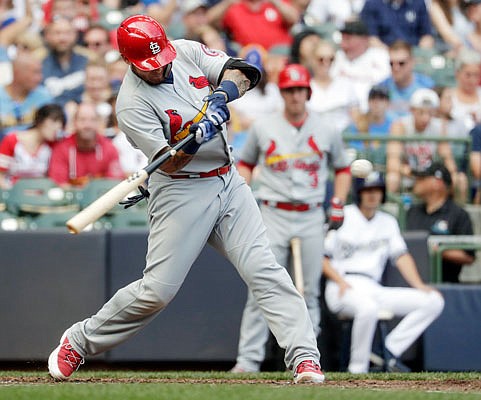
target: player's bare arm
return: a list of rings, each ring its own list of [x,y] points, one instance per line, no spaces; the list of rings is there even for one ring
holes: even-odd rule
[[[239,92],[239,97],[242,97],[246,93],[250,86],[251,82],[243,72],[237,69],[227,69],[224,73],[221,82],[227,80],[231,81],[236,85]]]

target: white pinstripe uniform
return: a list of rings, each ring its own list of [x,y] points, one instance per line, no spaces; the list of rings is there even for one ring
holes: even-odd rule
[[[444,305],[443,297],[436,291],[426,292],[413,288],[381,286],[380,282],[388,257],[394,261],[400,256],[408,251],[396,220],[392,215],[378,210],[370,221],[364,217],[357,205],[352,204],[344,207],[344,224],[336,231],[330,231],[325,240],[325,253],[330,259],[332,265],[337,271],[351,286],[340,298],[338,284],[328,280],[325,292],[326,303],[331,311],[354,317],[351,339],[351,352],[348,370],[353,373],[368,372],[371,348],[377,322],[378,310],[383,309],[391,311],[395,316],[404,317],[398,325],[388,334],[385,344],[387,348],[394,356],[399,357],[440,314]]]
[[[229,259],[252,291],[281,346],[286,349],[285,361],[288,368],[293,369],[303,360],[320,360],[317,345],[305,303],[297,292],[284,268],[277,263],[269,246],[261,216],[249,188],[233,166],[227,173],[205,178],[196,178],[199,172],[207,172],[233,163],[224,130],[202,146],[190,161],[178,174],[190,175],[191,179],[175,179],[158,170],[149,180],[150,195],[148,208],[150,224],[146,265],[142,278],[121,289],[93,316],[73,325],[68,332],[68,339],[80,356],[93,355],[108,350],[134,335],[166,307],[181,286],[191,266],[207,242],[217,249]],[[150,160],[163,148],[187,135],[189,125],[203,117],[206,106],[203,100],[218,82],[228,58],[224,53],[210,50],[196,42],[179,40],[171,42],[178,53],[172,64],[172,74],[161,85],[149,85],[129,70],[121,87],[117,102],[117,114],[120,128],[134,145],[142,150]]]
[[[301,238],[301,252],[304,281],[304,295],[316,336],[320,329],[319,283],[322,270],[321,261],[323,253],[324,225],[325,215],[322,207],[330,166],[337,170],[345,168],[349,165],[340,133],[329,125],[326,120],[315,113],[310,113],[300,128],[296,128],[286,120],[282,112],[258,120],[252,126],[246,143],[241,154],[241,160],[250,165],[257,165],[261,166],[258,178],[259,187],[256,194],[261,203],[260,207],[272,248],[278,262],[282,265],[289,266],[290,260],[290,240],[295,237]],[[265,356],[265,345],[268,339],[269,329],[253,296],[249,293],[242,320],[237,361],[237,367],[247,371],[258,371]],[[278,208],[278,202],[305,206],[310,209],[304,211],[290,211]]]

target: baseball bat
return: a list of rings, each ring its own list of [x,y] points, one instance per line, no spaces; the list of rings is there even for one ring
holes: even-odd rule
[[[295,237],[290,240],[291,249],[292,249],[293,264],[294,280],[295,286],[301,295],[304,296],[304,284],[302,268],[301,245],[301,240],[299,237]]]
[[[180,141],[169,151],[163,154],[142,169],[134,173],[104,194],[66,222],[66,225],[70,233],[78,234],[90,224],[96,221],[116,205],[120,201],[133,191],[140,185],[155,171],[166,161],[172,157],[196,136],[192,132]]]

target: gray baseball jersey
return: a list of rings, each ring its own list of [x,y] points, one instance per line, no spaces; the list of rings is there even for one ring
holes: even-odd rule
[[[259,188],[256,195],[263,200],[289,202],[312,203],[323,202],[325,195],[325,189],[329,174],[329,162],[336,169],[341,169],[349,166],[349,161],[343,143],[341,134],[327,120],[315,113],[310,113],[300,129],[294,128],[281,113],[258,120],[252,125],[245,145],[241,154],[241,160],[249,164],[262,166],[258,178]]]
[[[305,303],[298,293],[285,269],[277,263],[269,245],[259,210],[250,190],[233,166],[226,174],[204,178],[173,179],[160,171],[152,174],[149,180],[149,233],[146,266],[140,279],[119,290],[95,315],[73,325],[67,332],[69,341],[81,356],[96,354],[114,347],[132,336],[151,321],[174,297],[205,244],[209,243],[230,260],[252,292],[280,345],[286,349],[285,358],[286,366],[291,369],[304,360],[319,360],[319,354],[313,329]],[[140,148],[151,160],[162,148],[187,136],[191,122],[201,120],[207,107],[203,99],[218,82],[228,58],[224,53],[211,50],[195,42],[180,40],[172,42],[178,54],[172,63],[172,71],[167,80],[156,86],[150,86],[129,70],[119,92],[117,103],[117,114],[120,127],[134,146]],[[181,172],[205,172],[232,163],[225,130],[203,145]]]
[[[323,252],[324,226],[324,210],[319,204],[323,202],[330,167],[341,169],[349,165],[342,141],[342,135],[323,118],[312,111],[299,129],[288,122],[282,113],[267,116],[253,123],[241,154],[242,162],[252,165],[260,165],[256,195],[262,200],[291,203],[307,203],[316,204],[309,211],[297,212],[279,209],[272,205],[261,204],[261,213],[267,228],[267,234],[277,261],[288,268],[290,272],[291,250],[290,240],[295,237],[301,240],[302,271],[304,280],[304,298],[317,336],[320,329],[319,284],[321,273],[321,261]],[[236,367],[248,371],[258,371],[265,356],[265,346],[269,334],[268,327],[256,302],[253,295],[249,292],[242,320]]]
[[[185,40],[177,40],[172,42],[177,52],[177,58],[173,61],[171,79],[159,85],[150,85],[138,77],[129,69],[120,90],[116,105],[116,111],[120,129],[125,133],[133,146],[142,150],[150,160],[164,147],[170,143],[172,145],[187,136],[191,123],[200,121],[204,116],[208,104],[203,100],[212,90],[211,82],[217,84],[224,66],[229,58],[225,53],[209,49],[199,43]],[[218,134],[210,141],[202,145],[190,163],[180,173],[209,171],[232,162],[226,139],[226,131],[224,126],[222,134]]]

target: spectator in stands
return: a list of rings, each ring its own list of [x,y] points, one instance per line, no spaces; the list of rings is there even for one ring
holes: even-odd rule
[[[442,131],[447,133],[448,138],[459,139],[467,139],[469,136],[469,131],[463,122],[452,117],[452,103],[453,89],[450,87],[436,87],[434,88],[440,99],[439,107],[437,111],[436,117],[442,121]],[[450,144],[457,167],[458,172],[455,179],[457,188],[455,195],[456,200],[462,203],[466,202],[468,194],[468,180],[467,176],[468,168],[468,157],[466,157],[466,151],[467,143],[451,143]]]
[[[248,91],[245,95],[229,104],[229,108],[233,111],[231,114],[231,125],[228,133],[232,135],[229,140],[234,149],[233,153],[235,158],[237,158],[247,136],[247,131],[254,121],[265,116],[282,111],[284,106],[283,100],[276,82],[270,81],[268,74],[264,67],[269,54],[260,45],[252,45],[242,48],[238,55],[250,64],[256,66],[262,73],[259,84],[254,88]]]
[[[461,6],[465,13],[469,21],[474,25],[473,30],[470,31],[465,37],[466,42],[468,47],[471,48],[481,54],[481,0],[461,0]]]
[[[435,48],[441,53],[446,53],[451,56],[456,56],[460,49],[465,46],[465,38],[473,29],[473,25],[467,18],[464,11],[460,8],[460,3],[465,0],[432,0],[431,4],[428,10],[432,22],[435,41]]]
[[[417,138],[421,137],[426,138],[426,141],[399,142],[394,140],[389,142],[387,146],[386,176],[387,190],[392,193],[409,190],[412,185],[411,175],[413,170],[425,168],[431,164],[435,159],[440,158],[454,176],[457,170],[449,142],[428,142],[429,137],[435,137],[448,136],[443,130],[441,121],[434,116],[439,106],[439,97],[432,89],[418,89],[412,96],[410,102],[410,114],[395,121],[392,125],[390,136],[400,136]]]
[[[48,48],[48,53],[46,57],[43,61],[43,67],[44,83],[56,102],[63,106],[70,100],[80,103],[80,98],[83,91],[83,87],[85,79],[85,68],[88,62],[88,58],[80,54],[74,49],[77,39],[77,31],[67,18],[61,18],[55,19],[46,26],[44,32],[45,41]]]
[[[199,36],[198,29],[208,24],[207,8],[207,4],[205,0],[184,0],[181,4],[182,15],[182,19],[184,30],[183,38],[191,40],[199,41]]]
[[[24,54],[17,57],[12,63],[13,71],[12,82],[6,86],[0,86],[0,140],[5,134],[14,130],[26,129],[33,122],[35,113],[39,107],[52,101],[52,97],[46,89],[41,85],[42,79],[42,63],[38,58],[29,54]]]
[[[313,72],[310,84],[312,93],[307,106],[309,110],[325,115],[327,119],[331,121],[337,131],[341,132],[345,130],[349,125],[359,114],[358,98],[355,91],[350,82],[347,78],[341,76],[333,77],[331,74],[331,68],[335,60],[336,54],[336,47],[329,41],[321,40],[314,49],[313,53],[314,57],[312,68]]]
[[[99,134],[100,118],[93,103],[80,103],[74,118],[74,133],[56,144],[53,150],[49,171],[50,178],[60,185],[66,187],[82,187],[91,179],[100,178],[112,178],[123,179],[124,175],[120,165],[118,153],[111,140]]]
[[[414,71],[415,61],[412,51],[412,46],[408,43],[401,40],[397,40],[389,46],[389,54],[391,70],[391,75],[380,83],[388,88],[390,96],[390,105],[389,112],[395,118],[409,114],[409,104],[412,94],[419,88],[434,88],[434,80],[430,77]]]
[[[472,192],[472,201],[474,204],[481,205],[481,124],[478,124],[471,130],[470,135],[472,140],[472,144],[471,151],[469,157],[470,170],[472,177],[472,186],[471,184]]]
[[[26,131],[21,131],[13,132],[4,137],[0,144],[0,188],[5,189],[9,189],[19,178],[34,178],[47,176],[48,169],[53,143],[62,136],[66,120],[63,110],[60,106],[53,104],[46,104],[38,109],[35,114],[33,123]]]
[[[354,122],[347,128],[346,132],[350,134],[355,133],[359,133],[364,135],[381,136],[388,136],[390,132],[393,119],[387,112],[389,105],[389,92],[385,86],[376,85],[371,88],[368,98],[368,111],[355,117]],[[348,141],[347,146],[354,149],[362,154],[366,153],[369,160],[374,163],[377,169],[384,170],[386,163],[386,143],[373,140],[369,142],[355,141]]]
[[[472,223],[468,213],[452,199],[452,185],[451,174],[443,164],[435,162],[425,168],[413,172],[416,177],[413,189],[413,194],[422,200],[422,204],[415,204],[407,211],[406,230],[427,230],[432,235],[473,235]],[[475,251],[454,249],[444,251],[442,255],[442,282],[459,282],[459,274],[464,264],[472,264],[475,259]]]
[[[94,104],[100,117],[101,121],[99,128],[99,133],[103,134],[107,126],[107,122],[111,116],[112,113],[114,112],[109,101],[113,94],[112,88],[110,82],[107,66],[102,60],[89,62],[87,65],[85,71],[85,79],[84,90],[81,96],[81,102],[89,102]],[[78,106],[76,102],[70,101],[64,106],[64,108],[67,114],[67,120],[69,124],[68,132],[72,130],[70,126],[72,122]]]
[[[453,102],[452,114],[453,118],[461,120],[464,122],[467,130],[472,129],[477,123],[481,123],[481,88],[479,85],[481,74],[481,55],[473,50],[463,49],[456,60],[456,86],[454,87],[452,100]]]
[[[397,40],[402,40],[407,42],[414,46],[418,46],[424,48],[432,48],[434,45],[430,17],[427,10],[425,0],[366,0],[360,16],[367,26],[373,45],[382,46],[389,46]]]
[[[122,82],[125,75],[128,70],[129,66],[123,60],[120,55],[119,51],[114,51],[110,53],[108,58],[107,56],[107,68],[110,82],[110,86],[113,92],[117,93],[120,88]]]
[[[384,343],[388,354],[385,369],[390,372],[405,372],[410,371],[399,359],[409,347],[442,312],[444,305],[443,297],[436,289],[425,284],[420,277],[415,263],[402,236],[396,219],[391,215],[378,209],[386,197],[384,181],[378,172],[374,172],[364,179],[357,178],[353,186],[355,203],[345,207],[345,220],[340,229],[329,231],[325,241],[325,256],[323,266],[323,272],[328,279],[325,291],[325,300],[330,310],[335,313],[340,313],[354,318],[351,333],[351,350],[348,371],[352,373],[367,373],[379,313],[381,309],[391,312],[397,317],[404,317],[387,336]],[[381,279],[389,258],[400,272],[411,288],[387,287],[381,284]]]
[[[250,44],[259,44],[268,50],[272,47],[278,45],[291,45],[292,39],[289,30],[299,19],[299,12],[288,1],[282,0],[241,0],[237,1],[227,0],[221,0],[219,7],[225,5],[224,12],[217,15],[218,20],[214,22],[220,21],[222,29],[225,29],[230,39],[242,46]]]
[[[107,62],[107,53],[113,50],[111,43],[109,30],[101,25],[97,24],[93,24],[86,29],[83,36],[83,43],[85,47],[91,51],[94,56],[100,61]]]
[[[353,20],[347,22],[341,30],[342,37],[340,45],[341,49],[337,52],[335,61],[331,72],[333,77],[344,77],[349,79],[356,92],[361,111],[365,112],[367,109],[367,100],[369,91],[372,86],[387,78],[390,72],[389,65],[389,56],[387,51],[382,48],[370,46],[368,32],[366,25],[360,20]]]
[[[321,35],[314,29],[307,28],[293,36],[293,42],[290,48],[289,63],[293,63],[300,64],[304,65],[310,71],[312,76],[315,61],[314,52],[317,45],[322,39]]]
[[[145,167],[148,163],[148,159],[141,150],[134,148],[132,144],[128,140],[125,134],[120,129],[118,126],[118,122],[116,117],[115,112],[111,113],[108,123],[108,126],[104,135],[111,139],[113,144],[118,151],[120,164],[125,177],[129,176],[133,173]],[[111,108],[115,110],[116,96],[112,96],[109,101]]]
[[[197,29],[198,39],[199,42],[205,45],[209,48],[223,51],[230,56],[235,57],[238,55],[238,50],[226,37],[223,32],[220,32],[219,29],[208,24],[204,24]]]
[[[99,19],[98,4],[98,0],[47,0],[42,5],[44,13],[44,24],[46,28],[48,26],[57,19],[67,19],[72,27],[77,32],[76,41],[81,44],[83,35],[86,30],[91,24],[96,23]]]
[[[350,20],[358,16],[361,11],[365,1],[363,0],[339,0],[335,1],[315,0],[311,0],[307,9],[305,18],[311,26],[314,26],[324,24],[332,24],[339,29],[343,27],[346,21]]]

